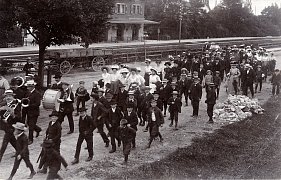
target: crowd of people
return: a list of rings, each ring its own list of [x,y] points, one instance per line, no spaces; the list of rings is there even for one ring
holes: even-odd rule
[[[93,157],[93,131],[97,129],[107,148],[111,143],[111,149],[108,153],[115,153],[117,146],[123,146],[124,164],[127,164],[131,149],[135,149],[138,127],[144,126],[144,132],[149,132],[149,140],[147,145],[149,149],[154,140],[158,139],[162,142],[164,138],[160,132],[160,128],[163,124],[165,116],[170,122],[169,126],[175,130],[179,130],[179,114],[185,109],[181,107],[191,105],[193,110],[191,117],[195,119],[198,117],[199,107],[203,92],[206,91],[205,103],[207,104],[208,123],[213,124],[213,109],[219,96],[222,86],[226,89],[227,93],[234,95],[241,94],[248,95],[249,89],[252,97],[257,93],[261,91],[263,82],[267,81],[268,76],[272,74],[270,80],[272,84],[272,95],[278,96],[280,87],[281,75],[279,70],[275,68],[276,61],[272,53],[268,53],[264,48],[255,48],[251,46],[228,46],[222,49],[211,49],[207,43],[200,52],[184,52],[178,56],[169,56],[168,60],[164,62],[160,59],[155,60],[155,66],[150,59],[145,59],[145,68],[131,67],[120,64],[101,68],[102,72],[101,79],[93,82],[91,93],[87,91],[84,84],[89,82],[80,81],[79,86],[75,92],[69,83],[62,81],[63,77],[58,73],[54,75],[55,82],[51,88],[60,92],[60,96],[57,100],[59,104],[59,109],[54,111],[49,115],[51,120],[46,131],[41,153],[39,159],[39,173],[48,173],[47,179],[62,179],[58,174],[62,163],[67,168],[67,164],[60,152],[62,125],[66,115],[69,123],[69,135],[73,133],[75,128],[73,117],[73,111],[78,110],[74,115],[79,116],[78,129],[79,133],[74,158],[71,164],[79,164],[81,147],[85,139],[89,156],[85,161],[91,161]],[[25,82],[25,85],[20,87],[17,79],[13,79],[9,83],[4,77],[3,72],[0,77],[0,89],[3,95],[0,111],[1,119],[0,127],[5,133],[0,151],[0,163],[9,142],[15,148],[16,152],[14,165],[9,179],[13,178],[22,159],[31,170],[30,178],[34,177],[36,173],[30,160],[28,146],[33,143],[34,137],[38,137],[43,129],[36,125],[40,112],[41,96],[36,88],[36,83],[32,78]],[[85,103],[91,99],[90,108]],[[28,137],[24,132],[29,130]]]

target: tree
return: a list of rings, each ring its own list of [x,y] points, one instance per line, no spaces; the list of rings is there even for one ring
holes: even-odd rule
[[[95,42],[101,40],[110,14],[111,14],[113,5],[114,5],[113,0],[35,0],[12,0],[15,14],[15,22],[22,28],[26,29],[32,35],[39,45],[39,67],[38,74],[40,85],[43,85],[44,73],[44,54],[47,48],[52,45],[63,45],[74,37],[81,37],[87,46],[90,42]]]

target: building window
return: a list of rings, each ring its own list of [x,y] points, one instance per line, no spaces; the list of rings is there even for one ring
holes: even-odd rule
[[[117,14],[125,14],[126,5],[122,3],[117,3],[116,6],[117,10]]]
[[[133,4],[132,7],[131,13],[134,14],[142,14],[142,10],[141,5],[137,4]]]

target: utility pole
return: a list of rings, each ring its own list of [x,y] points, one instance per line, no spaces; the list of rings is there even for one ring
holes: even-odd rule
[[[182,27],[182,21],[183,17],[182,12],[183,14],[182,10],[183,12],[182,0],[180,3],[180,8],[179,23],[179,45],[181,43],[181,39]]]

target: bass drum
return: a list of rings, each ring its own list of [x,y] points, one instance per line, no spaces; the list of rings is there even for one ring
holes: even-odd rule
[[[60,103],[56,100],[60,98],[61,94],[61,92],[56,90],[51,89],[47,89],[44,94],[43,96],[42,105],[43,103],[43,108],[49,110],[54,110],[58,112],[59,112],[59,109]]]

